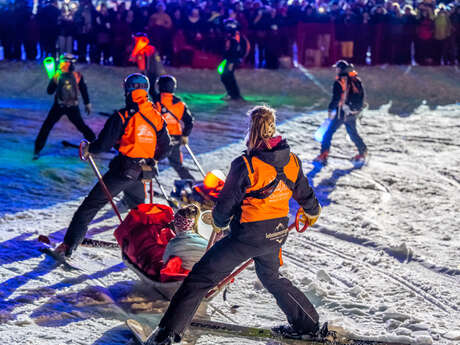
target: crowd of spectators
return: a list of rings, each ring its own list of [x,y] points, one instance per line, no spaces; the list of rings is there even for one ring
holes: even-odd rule
[[[287,0],[149,0],[99,2],[66,0],[62,1],[52,0],[42,3],[33,12],[26,0],[16,0],[0,7],[0,41],[6,60],[20,60],[25,52],[26,59],[33,60],[66,52],[76,52],[79,62],[111,64],[119,66],[127,65],[132,43],[132,35],[137,32],[146,32],[166,63],[178,65],[177,58],[183,49],[191,49],[196,52],[221,54],[224,46],[224,21],[230,17],[239,23],[241,33],[247,37],[251,45],[251,51],[245,64],[277,69],[281,60],[292,61],[295,55],[302,64],[320,66],[339,58],[344,58],[358,64],[408,64],[413,63],[435,65],[457,63],[459,59],[460,35],[460,3],[453,2],[436,4],[435,0],[412,1],[364,0]]]

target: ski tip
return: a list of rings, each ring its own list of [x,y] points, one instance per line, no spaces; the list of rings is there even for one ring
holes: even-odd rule
[[[51,242],[48,236],[44,235],[39,235],[38,237],[38,241],[45,244],[50,245],[51,245]]]

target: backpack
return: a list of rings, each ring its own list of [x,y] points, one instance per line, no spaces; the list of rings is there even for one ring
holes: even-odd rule
[[[78,106],[78,88],[77,84],[78,84],[76,77],[74,73],[68,72],[70,73],[63,73],[59,76],[57,90],[56,95],[56,99],[59,105],[68,107],[73,106]]]
[[[349,77],[348,80],[349,85],[348,86],[348,92],[347,99],[345,103],[349,106],[352,112],[357,112],[361,111],[364,105],[364,91],[361,80],[357,77]]]

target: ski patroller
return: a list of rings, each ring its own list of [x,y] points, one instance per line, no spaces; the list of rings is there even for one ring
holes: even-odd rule
[[[290,338],[279,334],[268,328],[244,326],[201,319],[193,319],[190,325],[192,334],[196,333],[201,334],[214,334],[220,336],[236,337],[239,338],[265,341],[269,340],[282,342],[283,344],[300,345],[407,345],[409,344],[398,342],[391,342],[350,338],[331,331],[325,339],[309,339],[305,338],[301,339]],[[127,327],[131,330],[134,336],[140,344],[145,345],[154,331],[151,327],[136,320],[129,318],[126,322]]]

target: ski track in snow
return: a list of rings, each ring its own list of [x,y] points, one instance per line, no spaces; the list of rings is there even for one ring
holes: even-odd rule
[[[442,106],[433,111],[422,105],[409,117],[403,118],[388,114],[389,104],[378,110],[367,111],[360,128],[371,155],[367,165],[358,170],[345,159],[332,157],[325,168],[309,164],[319,150],[319,144],[313,141],[313,134],[326,114],[302,112],[288,106],[278,109],[282,123],[279,127],[303,162],[303,167],[323,206],[323,214],[317,225],[304,234],[292,233],[284,249],[285,266],[280,270],[308,296],[318,308],[322,320],[330,320],[333,327],[346,329],[352,334],[382,340],[407,341],[413,344],[458,344],[460,340],[460,265],[459,183],[460,170],[459,105]],[[46,190],[31,185],[25,190],[14,176],[17,191],[31,198],[43,199],[43,209],[31,200],[33,208],[14,213],[5,213],[0,219],[0,338],[4,343],[55,344],[125,344],[133,340],[122,322],[135,314],[157,321],[166,303],[152,302],[159,296],[136,283],[136,275],[124,267],[117,250],[80,248],[72,261],[84,272],[67,272],[55,268],[53,261],[38,252],[39,245],[35,240],[39,233],[50,234],[54,241],[62,240],[67,226],[82,197],[96,181],[89,169],[72,156],[75,152],[55,147],[60,144],[52,140],[47,145],[48,154],[38,164],[52,185]],[[243,114],[251,105],[242,105],[237,108],[221,107],[201,114],[190,142],[205,170],[217,168],[228,171],[231,160],[245,148],[242,140],[247,123]],[[228,315],[243,325],[271,326],[285,321],[274,300],[261,286],[255,275],[254,268],[250,266],[229,289],[228,304],[239,304],[238,313]],[[119,222],[108,205],[99,214],[90,227],[89,236],[113,241],[112,232]],[[185,344],[267,344],[264,342],[195,334],[191,332]],[[342,127],[335,135],[331,152],[339,157],[352,157],[356,152]],[[28,141],[17,140],[17,155],[30,150],[34,113],[20,112],[28,128],[24,129]],[[169,191],[176,176],[172,170],[162,164],[161,180]],[[72,140],[77,141],[78,135],[64,120],[60,129],[69,129]],[[212,303],[227,313],[228,305],[218,298]],[[225,323],[229,320],[207,308],[212,318]],[[111,156],[104,155],[97,158],[100,168],[106,165]],[[48,203],[47,195],[62,193],[62,199]],[[218,136],[223,140],[206,145],[208,138]],[[52,166],[54,156],[63,154],[62,159]],[[2,128],[11,128],[6,120],[2,120]],[[2,129],[2,134],[10,139],[10,133]],[[185,165],[194,167],[188,157]],[[104,119],[96,119],[99,127]],[[219,121],[212,120],[218,114]]]

